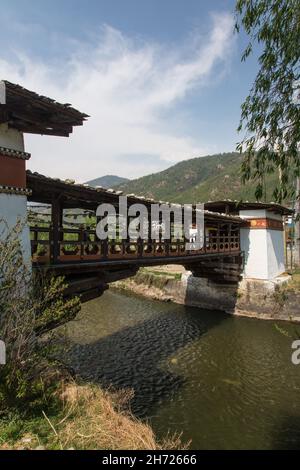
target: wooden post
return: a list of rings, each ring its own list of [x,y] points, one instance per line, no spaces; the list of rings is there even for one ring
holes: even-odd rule
[[[51,258],[54,265],[58,260],[60,253],[60,229],[62,225],[62,209],[60,200],[57,198],[52,201],[51,221],[52,225],[52,243]]]
[[[170,213],[170,242],[172,242],[172,238],[174,237],[174,211],[171,210]]]
[[[158,253],[161,255],[159,256],[163,255],[165,247],[165,240],[163,244],[162,237],[162,226],[163,216],[162,211],[159,211],[159,222],[158,220],[159,226],[159,246]]]
[[[35,226],[36,230],[34,232],[33,243],[32,254],[37,253],[38,247],[38,226],[36,223]],[[50,239],[49,242],[50,244]]]
[[[162,221],[162,211],[159,211],[159,222],[158,220],[159,226],[159,243],[163,242],[162,241],[162,225],[161,227]]]
[[[143,240],[140,236],[137,240],[137,253],[138,257],[142,257],[143,255],[143,251],[144,247]]]
[[[127,214],[127,232],[126,243],[128,244],[124,244],[124,254],[129,254],[131,253],[130,242],[131,238],[130,240],[129,226],[131,221],[131,216],[128,215],[128,212]]]
[[[151,211],[151,207],[150,210],[148,208],[148,235],[147,244],[148,246],[147,251],[149,254],[149,247],[151,247],[151,251],[153,252],[153,246],[154,246],[152,242],[152,226]]]
[[[82,224],[80,227],[79,237],[80,249],[80,258],[83,259],[84,255],[84,251],[85,245],[84,247],[85,243],[84,242],[86,241],[85,238],[84,226]]]
[[[105,259],[108,257],[108,239],[104,239],[106,240],[102,240],[101,244],[101,248],[102,254]]]
[[[189,246],[190,242],[190,234],[189,227],[187,227],[188,234],[185,233],[184,215],[184,210],[182,210],[182,220],[183,236],[184,248],[185,254],[187,251],[186,247],[187,243]],[[192,214],[193,212],[193,205],[192,207]],[[193,217],[192,215],[192,219],[193,221]],[[188,211],[189,213],[189,210]]]
[[[241,249],[241,228],[239,225],[238,230],[238,247],[240,251]]]
[[[181,249],[180,251],[182,239],[184,240],[184,212],[185,211],[181,210],[181,219],[180,223],[181,225],[181,238],[177,237],[176,236],[177,253],[177,254],[181,254]]]
[[[152,227],[151,210],[152,209],[148,210],[148,235],[147,239],[148,237],[148,242],[151,243],[152,237],[151,239],[152,233],[151,235]]]
[[[170,252],[170,247],[172,243],[172,238],[174,227],[174,212],[172,211],[170,211],[170,224],[169,231],[170,229],[169,237],[165,242],[165,250],[166,256],[169,256]]]
[[[129,227],[131,221],[131,217],[127,214],[127,242],[131,241],[130,240]]]
[[[116,229],[115,232],[116,238],[115,242],[119,242],[120,240],[120,217],[119,210],[119,206],[118,204],[115,208],[116,212],[116,217],[115,221],[116,225]]]
[[[101,250],[100,256],[104,258],[107,258],[108,256],[108,240],[102,240],[98,238],[97,233],[96,234],[96,238],[99,242],[100,240],[100,252]],[[96,219],[97,226],[99,224],[104,217],[105,216],[97,216]]]

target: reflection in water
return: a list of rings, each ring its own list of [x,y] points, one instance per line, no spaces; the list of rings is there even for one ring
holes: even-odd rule
[[[72,344],[69,355],[69,360],[73,367],[82,377],[105,386],[112,384],[116,388],[131,387],[135,392],[131,410],[138,416],[149,418],[156,433],[162,435],[169,431],[183,431],[183,439],[192,439],[194,449],[217,448],[300,448],[300,366],[294,366],[291,362],[291,339],[279,333],[272,322],[236,318],[220,313],[147,300],[132,295],[110,291],[102,297],[85,304],[79,318],[68,325],[67,332]],[[283,327],[293,334],[293,327],[287,324]]]

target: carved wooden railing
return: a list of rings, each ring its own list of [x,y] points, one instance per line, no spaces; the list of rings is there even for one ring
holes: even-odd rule
[[[201,254],[216,253],[235,253],[240,251],[240,235],[239,228],[235,228],[228,233],[219,234],[215,232],[212,234],[206,235],[203,247],[199,249],[192,249],[194,244],[190,243],[190,249],[185,248],[188,241],[182,240],[136,240],[107,240],[101,241],[97,238],[96,231],[88,228],[74,229],[60,228],[55,238],[51,226],[46,227],[34,226],[30,228],[31,236],[32,258],[34,263],[41,264],[50,264],[81,261],[117,260],[126,259],[175,257],[182,256],[193,256]]]

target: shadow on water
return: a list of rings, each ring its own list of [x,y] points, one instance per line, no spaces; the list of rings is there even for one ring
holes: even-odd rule
[[[276,424],[275,429],[273,433],[272,440],[272,448],[279,450],[300,450],[300,415],[291,415],[285,417],[282,421]]]
[[[177,350],[200,338],[228,317],[222,313],[213,315],[209,312],[200,312],[194,308],[184,308],[173,305],[171,311],[161,313],[132,326],[128,326],[88,344],[72,344],[68,354],[70,362],[76,373],[83,378],[106,387],[111,386],[115,389],[130,388],[134,389],[134,397],[131,403],[132,412],[139,417],[150,417],[152,408],[166,397],[169,399],[184,383],[184,378],[174,374],[168,364]],[[162,368],[160,364],[165,361]],[[101,312],[105,315],[110,313]]]

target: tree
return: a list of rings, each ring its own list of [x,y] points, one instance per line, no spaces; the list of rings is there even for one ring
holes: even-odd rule
[[[300,131],[300,0],[237,0],[236,7],[236,31],[243,29],[249,37],[249,43],[242,56],[243,61],[251,54],[254,43],[258,44],[262,51],[259,57],[259,70],[254,83],[247,98],[242,105],[241,119],[238,131],[245,131],[245,136],[238,146],[238,151],[245,152],[242,167],[242,177],[244,181],[252,180],[256,182],[256,198],[261,200],[264,190],[264,177],[266,173],[278,172],[278,183],[274,192],[274,199],[279,202],[295,195],[295,183],[300,174],[300,158],[299,153]]]

